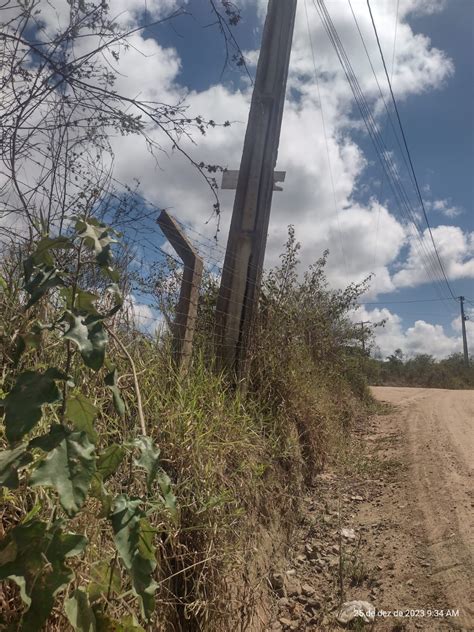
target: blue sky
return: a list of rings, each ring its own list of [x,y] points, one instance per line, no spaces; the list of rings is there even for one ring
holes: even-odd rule
[[[331,252],[328,275],[335,288],[375,272],[372,289],[363,302],[376,303],[364,306],[356,318],[375,321],[387,317],[387,327],[377,335],[382,356],[400,345],[407,353],[430,352],[440,357],[460,349],[460,324],[455,300],[437,301],[438,291],[426,278],[416,244],[381,178],[381,170],[346,81],[311,0],[306,0],[309,18],[305,21],[304,0],[299,1],[288,89],[277,169],[287,170],[284,192],[274,196],[266,265],[275,264],[285,238],[286,226],[292,222],[303,245],[302,266],[308,265],[328,246]],[[371,0],[387,64],[394,60],[392,81],[408,143],[440,256],[455,294],[474,298],[474,244],[472,171],[474,164],[473,76],[472,72],[474,3],[470,0]],[[150,86],[150,76],[167,98],[186,97],[190,113],[233,122],[232,128],[218,129],[186,147],[196,159],[238,168],[251,91],[245,72],[228,67],[223,70],[224,45],[206,0],[191,0],[184,5],[190,14],[145,32],[136,44],[151,51],[148,59],[125,60],[123,85]],[[207,223],[211,201],[199,178],[174,156],[160,162],[158,172],[129,140],[124,140],[115,160],[120,181],[139,176],[144,196],[159,206],[166,206],[195,230],[211,237],[215,227]],[[403,173],[400,153],[390,132],[347,0],[326,0],[328,8],[388,146]],[[265,0],[241,0],[242,22],[233,31],[242,49],[248,53],[250,74],[254,73],[266,4]],[[390,100],[365,0],[351,0],[386,100]],[[219,248],[224,248],[234,194],[221,191],[222,223]],[[312,66],[308,29],[315,49],[316,67]],[[322,113],[328,138],[323,137]],[[175,0],[166,0],[171,10]],[[331,191],[331,173],[336,187]],[[141,2],[133,0],[135,11]],[[407,171],[402,178],[408,183]]]

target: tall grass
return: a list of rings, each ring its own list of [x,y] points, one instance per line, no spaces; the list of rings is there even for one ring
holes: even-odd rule
[[[175,370],[167,337],[155,339],[143,335],[128,318],[118,322],[114,332],[132,357],[138,378],[147,431],[160,448],[162,463],[172,481],[179,508],[178,522],[173,522],[165,514],[150,518],[159,556],[157,570],[156,616],[150,630],[202,630],[210,632],[259,629],[256,614],[267,589],[265,578],[276,558],[283,553],[285,543],[298,517],[299,500],[307,483],[336,456],[341,443],[348,440],[353,419],[365,414],[370,400],[360,366],[366,360],[352,349],[355,331],[346,317],[364,286],[351,286],[341,293],[329,290],[324,276],[325,256],[301,279],[298,275],[298,247],[291,232],[281,266],[265,276],[260,314],[255,329],[244,389],[236,388],[228,376],[216,372],[212,360],[215,283],[209,279],[202,296],[192,367],[184,377]],[[113,551],[109,529],[101,519],[99,503],[91,498],[74,528],[87,534],[91,545],[76,569],[91,595],[105,568],[108,584],[106,610],[116,618],[130,617],[137,627],[141,617]],[[122,419],[115,415],[101,375],[75,367],[76,386],[91,398],[100,412],[95,427],[101,447],[131,439],[139,432],[137,401],[130,364],[120,345],[112,344],[128,414]],[[0,388],[8,393],[17,372],[32,367],[60,366],[62,361],[53,337],[44,330],[41,344],[24,352],[19,365],[14,361],[16,336],[22,325],[20,281],[10,265],[11,274],[18,280],[4,288],[0,301],[4,327],[1,350],[5,361]],[[13,492],[2,490],[2,528],[5,533],[35,507],[47,519],[55,509],[40,489],[26,494],[23,487]],[[116,492],[139,492],[144,483],[130,463],[115,474],[111,485]],[[7,583],[0,588],[5,624],[14,622],[22,608],[16,587]],[[69,630],[69,625],[58,607],[48,624],[47,630]]]

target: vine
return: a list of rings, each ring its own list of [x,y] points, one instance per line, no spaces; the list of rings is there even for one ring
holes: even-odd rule
[[[37,366],[19,373],[1,402],[7,448],[0,452],[0,485],[11,490],[21,487],[22,494],[41,499],[7,533],[0,543],[0,580],[9,580],[17,584],[24,608],[13,629],[31,632],[41,629],[57,606],[75,630],[90,632],[96,630],[141,630],[135,617],[113,622],[106,613],[112,590],[120,593],[121,579],[118,566],[128,573],[131,593],[139,601],[142,619],[149,623],[155,610],[155,583],[156,553],[153,542],[156,531],[150,524],[150,517],[159,512],[164,513],[171,524],[178,524],[178,510],[170,479],[160,464],[160,451],[146,433],[137,379],[134,383],[139,406],[140,427],[136,435],[120,443],[107,443],[107,437],[99,437],[94,424],[101,411],[79,386],[95,373],[110,391],[116,415],[126,417],[127,408],[117,383],[117,369],[106,355],[110,335],[125,352],[125,347],[109,323],[122,307],[123,301],[119,287],[120,275],[114,266],[111,247],[119,235],[109,227],[91,218],[76,218],[70,236],[43,236],[24,262],[25,320],[27,326],[18,340],[14,363],[19,366],[26,351],[39,345],[42,334],[47,333],[52,343],[61,345],[64,351],[61,366]],[[101,568],[97,580],[84,587],[71,559],[87,556],[88,539],[85,534],[72,531],[71,526],[81,524],[81,513],[95,508],[114,542],[116,552],[112,560]],[[134,472],[130,487],[135,494],[116,493],[110,481],[122,466]],[[46,323],[34,318],[37,313],[48,317]],[[96,287],[89,291],[92,278]],[[8,291],[3,283],[1,291]]]

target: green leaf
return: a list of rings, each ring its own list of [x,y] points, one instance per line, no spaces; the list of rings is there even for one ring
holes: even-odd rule
[[[113,399],[114,406],[118,414],[123,417],[125,414],[125,405],[120,393],[120,390],[117,383],[117,371],[114,367],[106,376],[104,380],[107,387],[111,390]]]
[[[167,474],[163,469],[160,469],[157,474],[157,479],[161,492],[163,503],[165,507],[168,511],[174,523],[177,524],[178,520],[178,513],[176,497],[173,491],[171,480]]]
[[[95,461],[94,446],[89,440],[85,432],[73,432],[66,435],[56,448],[41,462],[31,475],[31,485],[53,487],[58,493],[61,504],[68,515],[72,516],[78,511],[85,501],[90,483],[95,469]]]
[[[122,493],[115,500],[111,520],[115,542],[118,552],[125,566],[131,575],[133,591],[140,597],[143,615],[148,621],[155,608],[155,593],[157,586],[152,578],[152,574],[156,566],[155,554],[148,533],[145,529],[146,524],[143,520],[143,513],[140,508],[141,499],[131,499]]]
[[[86,538],[77,534],[63,533],[60,529],[60,523],[55,523],[50,527],[44,522],[35,520],[15,526],[0,543],[0,580],[10,578],[19,586],[22,599],[28,608],[22,619],[22,632],[35,632],[42,629],[52,610],[56,594],[66,586],[74,577],[73,571],[65,565],[65,559],[76,555],[82,552],[87,543]]]
[[[107,312],[107,317],[110,317],[116,313],[123,305],[123,297],[119,287],[117,283],[113,283],[107,287],[107,292],[112,294],[114,299],[114,306]]]
[[[65,285],[60,272],[57,269],[51,251],[57,249],[72,248],[72,243],[68,238],[62,237],[56,238],[44,237],[37,245],[36,251],[26,259],[24,266],[25,286],[25,290],[30,294],[30,298],[26,306],[26,310],[39,300],[50,288]]]
[[[111,593],[119,594],[121,590],[121,579],[118,566],[111,560],[107,562],[99,562],[93,565],[90,571],[90,582],[88,586],[88,592],[91,602],[94,602],[102,596],[107,594],[110,588]]]
[[[159,467],[159,462],[160,450],[154,446],[152,441],[149,437],[141,436],[134,440],[134,446],[140,450],[140,456],[134,459],[134,464],[139,467],[143,467],[146,471],[147,475],[147,486],[149,492],[158,473]]]
[[[75,428],[80,431],[85,431],[91,442],[96,443],[98,436],[94,428],[93,423],[98,413],[97,409],[90,400],[80,393],[78,393],[68,398],[65,413],[67,419],[72,422]]]
[[[99,315],[94,304],[98,299],[98,296],[90,292],[80,289],[76,289],[74,293],[72,287],[70,287],[60,289],[60,293],[65,302],[67,309],[75,311],[81,314],[90,314]],[[73,295],[74,297],[74,305],[73,302]]]
[[[108,340],[107,333],[104,327],[101,316],[92,315],[84,316],[68,312],[67,317],[70,326],[68,330],[64,335],[64,338],[73,341],[78,347],[85,364],[89,367],[96,371],[100,369],[104,361],[106,345]]]
[[[63,425],[57,424],[51,426],[49,433],[36,437],[29,442],[28,446],[30,449],[39,448],[45,452],[49,452],[58,446],[61,441],[66,437],[69,432]]]
[[[16,367],[22,355],[27,349],[31,348],[38,349],[41,343],[42,332],[42,328],[37,321],[32,327],[30,331],[26,333],[19,336],[18,341],[14,354],[14,361]]]
[[[113,497],[107,491],[105,487],[102,479],[100,475],[96,472],[93,477],[91,482],[90,491],[90,495],[100,501],[101,505],[101,510],[99,516],[101,518],[109,517],[110,513],[112,509],[113,501]]]
[[[96,632],[96,619],[93,611],[90,605],[88,594],[81,588],[75,590],[72,596],[65,601],[64,607],[67,618],[74,629],[79,632]]]
[[[16,448],[0,452],[0,485],[13,489],[17,488],[19,484],[18,469],[27,465],[32,461],[32,456],[26,449],[26,445],[21,445]]]
[[[10,443],[21,440],[40,420],[42,416],[42,405],[51,404],[61,401],[61,394],[55,382],[57,380],[64,380],[66,375],[54,368],[50,368],[43,374],[33,371],[27,371],[19,375],[13,388],[4,400],[6,433],[7,438]]]
[[[116,444],[112,444],[105,449],[102,454],[99,455],[96,466],[97,474],[99,474],[104,481],[113,474],[115,473],[124,458],[126,452],[123,446]]]
[[[118,621],[113,620],[101,610],[98,608],[94,608],[97,624],[97,632],[145,632],[143,628],[139,625],[134,616],[127,616]]]
[[[118,273],[112,267],[112,259],[111,244],[117,241],[110,236],[112,229],[92,218],[81,219],[76,222],[76,230],[79,237],[83,239],[86,246],[95,252],[96,261],[108,278],[114,282],[118,282]]]

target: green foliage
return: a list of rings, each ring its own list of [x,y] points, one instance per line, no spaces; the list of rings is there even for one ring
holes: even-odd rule
[[[62,531],[60,520],[51,526],[37,519],[14,527],[0,544],[0,580],[10,578],[19,586],[22,599],[27,608],[22,618],[21,631],[35,632],[41,628],[51,612],[57,593],[66,587],[74,577],[73,571],[65,564],[66,559],[80,554],[88,542],[83,536]]]
[[[63,508],[70,517],[76,514],[85,502],[88,490],[95,468],[95,447],[89,440],[85,432],[71,432],[64,437],[57,447],[52,450],[46,459],[42,460],[32,474],[30,480],[31,485],[36,486],[53,487],[58,493],[61,504]]]
[[[13,489],[17,488],[19,484],[18,469],[27,465],[32,461],[31,453],[27,452],[24,445],[20,445],[10,450],[6,450],[0,453],[0,485]]]
[[[404,386],[455,389],[474,389],[474,367],[472,363],[467,367],[462,354],[454,354],[444,359],[438,360],[427,354],[419,354],[411,358],[405,358],[401,350],[397,348],[385,361],[373,359],[366,365],[368,378],[373,385],[381,385]]]
[[[152,574],[156,566],[156,561],[150,535],[153,533],[148,523],[144,518],[144,514],[141,505],[141,499],[131,498],[123,494],[115,499],[114,506],[110,517],[117,549],[122,560],[132,579],[133,591],[140,597],[144,616],[148,619],[153,611],[154,605],[154,596],[156,585],[152,578]]]
[[[70,421],[77,430],[85,432],[92,443],[96,443],[98,436],[93,424],[98,414],[98,410],[86,396],[79,392],[78,393],[69,397],[66,404],[65,414],[66,418]]]
[[[118,285],[119,275],[113,267],[111,229],[93,219],[85,218],[77,221],[75,233],[69,236],[43,237],[24,263],[24,288],[29,296],[25,309],[39,309],[49,322],[41,323],[31,314],[25,319],[11,366],[31,364],[30,348],[39,350],[45,330],[56,349],[63,349],[63,357],[58,357],[58,369],[39,362],[9,379],[11,387],[2,402],[6,437],[12,448],[0,451],[0,485],[9,489],[25,488],[31,496],[40,488],[42,501],[23,517],[23,522],[11,527],[0,544],[0,580],[9,579],[17,584],[25,608],[18,621],[18,630],[39,630],[48,619],[60,596],[74,580],[76,588],[64,602],[64,613],[75,630],[91,632],[98,630],[141,630],[134,617],[115,622],[104,614],[103,608],[107,594],[121,592],[121,573],[115,562],[95,567],[94,581],[87,590],[79,585],[80,578],[64,561],[69,557],[78,555],[86,549],[87,539],[83,534],[72,534],[63,530],[68,520],[82,521],[81,510],[87,508],[89,518],[98,498],[101,508],[94,519],[112,524],[118,554],[129,574],[132,590],[139,600],[143,617],[149,619],[154,610],[156,556],[153,542],[154,532],[146,518],[147,512],[176,513],[176,499],[159,461],[160,452],[149,437],[133,437],[119,445],[98,434],[96,422],[105,412],[90,395],[91,368],[96,381],[111,392],[115,410],[124,418],[126,410],[119,390],[117,370],[106,357],[108,340],[106,320],[118,312],[124,302]],[[128,455],[128,464],[133,463],[146,474],[146,491],[136,500],[115,491],[114,480]],[[87,250],[94,252],[94,262],[107,284],[96,283],[92,291],[82,285],[97,276],[88,272],[91,262]],[[152,487],[156,483],[162,492],[152,503]],[[129,482],[139,493],[144,491],[138,478]],[[49,509],[51,518],[46,522],[35,517]],[[110,372],[102,374],[104,363]],[[89,396],[82,391],[86,385]]]
[[[85,316],[66,311],[65,318],[69,324],[69,328],[64,335],[65,340],[70,340],[76,344],[86,365],[96,371],[102,367],[105,357],[105,351],[107,343],[107,334],[103,324],[103,318],[94,314],[90,314]]]
[[[117,383],[117,371],[115,367],[105,376],[104,381],[105,385],[109,388],[112,393],[113,401],[115,409],[118,414],[123,417],[126,411],[124,403],[120,393],[120,390]]]
[[[27,371],[19,375],[13,388],[4,400],[6,435],[8,440],[13,443],[22,439],[40,420],[42,416],[42,406],[46,404],[53,404],[61,401],[61,394],[55,380],[64,380],[67,376],[62,372],[54,368],[49,368],[43,374],[33,371]]]
[[[70,623],[77,632],[96,632],[97,628],[95,616],[90,604],[87,592],[81,589],[76,589],[70,598],[65,601],[64,608],[67,617]]]

